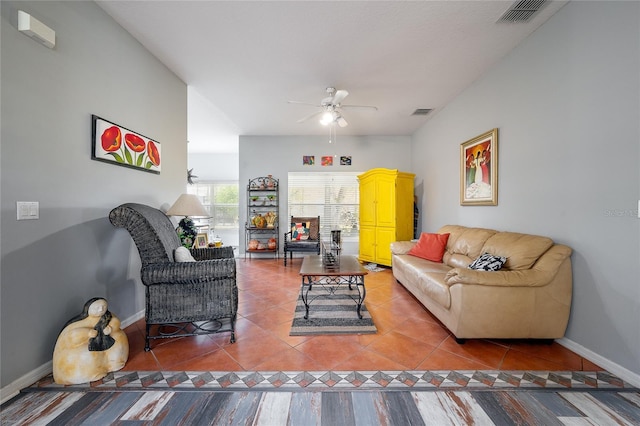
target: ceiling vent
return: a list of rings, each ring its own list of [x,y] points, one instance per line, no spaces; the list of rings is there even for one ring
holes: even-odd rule
[[[432,110],[433,109],[422,108],[418,108],[410,115],[415,116],[423,116],[429,114]]]
[[[546,4],[546,0],[524,0],[516,2],[501,16],[497,22],[527,22]]]

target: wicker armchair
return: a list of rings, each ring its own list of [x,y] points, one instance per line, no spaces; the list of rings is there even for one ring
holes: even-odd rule
[[[180,246],[180,242],[172,223],[162,211],[142,204],[128,203],[115,208],[109,213],[109,219],[114,226],[127,229],[136,245],[142,262],[141,279],[145,286],[146,302],[145,314],[146,326],[145,351],[150,350],[149,339],[190,336],[223,332],[231,332],[231,343],[235,342],[235,325],[238,302],[238,292],[236,280],[236,265],[232,247],[227,247],[212,249],[191,249],[195,262],[174,262],[174,250]],[[153,325],[157,325],[154,335],[150,333]]]
[[[293,252],[302,252],[320,254],[321,247],[320,228],[320,217],[297,217],[291,216],[291,226],[290,231],[284,234],[284,243],[283,247],[284,259],[284,265],[287,266],[287,252],[292,260],[293,256]],[[301,239],[297,234],[296,228],[305,229]]]

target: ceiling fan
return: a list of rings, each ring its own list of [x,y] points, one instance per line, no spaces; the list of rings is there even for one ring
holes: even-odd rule
[[[320,123],[324,125],[328,125],[333,123],[337,124],[341,127],[346,127],[348,124],[347,120],[343,117],[342,109],[369,109],[377,111],[377,107],[373,106],[359,105],[342,105],[342,101],[348,96],[349,92],[346,90],[341,89],[337,90],[331,86],[326,89],[328,96],[321,100],[320,104],[315,104],[298,101],[288,101],[288,103],[314,106],[322,109],[321,110],[300,119],[296,122],[301,123],[321,115]]]

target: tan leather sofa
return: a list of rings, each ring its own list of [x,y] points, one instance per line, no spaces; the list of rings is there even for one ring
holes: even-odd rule
[[[555,243],[549,238],[531,235],[452,225],[441,227],[438,233],[450,233],[442,263],[434,262],[407,254],[416,242],[404,241],[391,243],[393,276],[404,286],[453,333],[459,343],[463,343],[466,338],[517,338],[553,339],[563,337],[568,323],[572,294],[571,248]],[[498,256],[506,257],[507,261],[499,271],[481,271],[468,269],[468,265],[476,258],[485,252]]]

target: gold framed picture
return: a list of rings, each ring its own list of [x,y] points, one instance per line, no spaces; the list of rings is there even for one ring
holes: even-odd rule
[[[207,248],[208,246],[208,235],[205,233],[200,233],[196,235],[195,245],[194,243],[195,248]]]
[[[498,205],[498,129],[495,128],[461,144],[460,153],[460,205]]]

